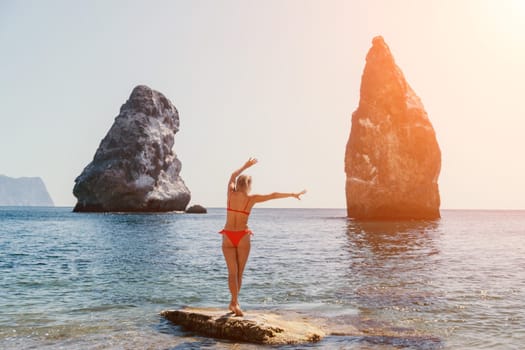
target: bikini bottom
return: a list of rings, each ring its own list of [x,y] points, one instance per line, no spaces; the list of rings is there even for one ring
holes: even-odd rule
[[[232,231],[223,229],[218,233],[223,234],[225,234],[229,239],[232,243],[234,247],[237,247],[242,238],[247,234],[253,234],[251,230],[247,229],[239,231]]]

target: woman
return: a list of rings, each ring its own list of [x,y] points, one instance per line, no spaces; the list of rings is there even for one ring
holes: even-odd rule
[[[228,283],[231,294],[231,301],[229,305],[229,310],[233,312],[236,316],[244,316],[238,301],[238,296],[242,283],[242,276],[248,257],[250,250],[250,237],[252,233],[248,227],[248,220],[252,207],[257,203],[263,202],[274,199],[293,197],[301,200],[300,196],[307,192],[304,190],[298,193],[273,193],[265,195],[251,195],[251,177],[246,175],[240,175],[243,171],[257,163],[256,158],[250,158],[242,167],[233,172],[228,183],[227,198],[227,212],[226,223],[223,230],[219,232],[223,235],[222,250],[225,258],[228,270]]]

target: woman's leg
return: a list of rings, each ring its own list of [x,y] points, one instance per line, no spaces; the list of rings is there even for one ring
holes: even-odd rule
[[[242,284],[242,279],[244,270],[247,262],[251,247],[250,234],[246,234],[241,240],[237,248],[237,264],[238,268],[237,279],[238,291],[240,291]]]
[[[226,262],[228,270],[228,284],[231,295],[231,301],[229,307],[229,309],[237,315],[242,317],[242,310],[237,310],[239,289],[238,280],[238,272],[239,272],[237,260],[237,248],[230,242],[228,238],[224,237],[223,242],[222,249]]]

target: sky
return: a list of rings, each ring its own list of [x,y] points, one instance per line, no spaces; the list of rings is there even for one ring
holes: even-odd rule
[[[227,182],[232,171],[253,155],[260,162],[246,173],[253,175],[253,193],[308,191],[301,202],[286,198],[263,204],[272,207],[345,208],[344,153],[351,126],[351,116],[358,106],[361,77],[373,36],[383,36],[410,85],[422,101],[435,130],[442,154],[442,166],[439,181],[442,209],[525,209],[525,135],[525,106],[524,100],[525,64],[525,1],[515,0],[238,0],[138,1],[116,0],[80,1],[0,0],[0,173],[12,177],[41,176],[57,206],[72,206],[77,202],[72,192],[75,179],[91,159],[135,85],[144,84],[168,96],[180,113],[180,129],[175,138],[174,150],[182,163],[181,176],[193,194],[191,202],[210,207],[224,207]]]

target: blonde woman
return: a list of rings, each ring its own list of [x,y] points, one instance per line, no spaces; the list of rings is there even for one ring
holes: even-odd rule
[[[257,203],[263,202],[275,199],[293,197],[300,200],[302,195],[306,193],[305,190],[295,193],[280,193],[276,192],[264,195],[250,194],[251,188],[251,177],[247,175],[241,175],[243,171],[256,164],[257,160],[251,157],[242,167],[232,173],[228,183],[227,196],[227,215],[224,229],[220,232],[223,236],[222,250],[225,258],[228,270],[228,284],[231,295],[231,300],[229,306],[229,310],[233,312],[236,316],[243,316],[243,312],[239,305],[238,296],[241,288],[244,269],[249,255],[251,245],[249,240],[252,233],[248,227],[248,220],[252,207]]]

